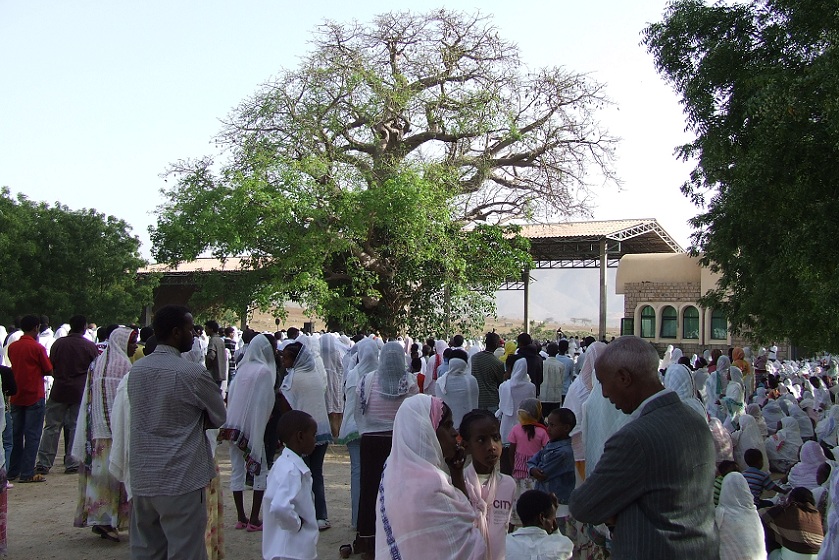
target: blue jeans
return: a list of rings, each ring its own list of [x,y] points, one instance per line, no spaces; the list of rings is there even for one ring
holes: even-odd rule
[[[323,464],[328,444],[315,445],[315,450],[309,455],[304,457],[304,461],[311,471],[312,477],[313,490],[316,513],[317,520],[328,520],[325,493],[325,488],[323,474]]]
[[[13,422],[10,410],[7,408],[5,415],[6,424],[2,434],[4,454],[5,454],[5,466],[8,471],[11,459],[11,454],[13,447]]]
[[[8,473],[10,478],[19,476],[24,479],[33,477],[35,464],[44,422],[45,412],[45,400],[43,398],[28,406],[10,405],[13,424],[13,446]]]
[[[357,528],[359,502],[361,486],[361,443],[360,438],[351,441],[347,443],[347,448],[350,456],[351,468],[351,495],[352,527]]]

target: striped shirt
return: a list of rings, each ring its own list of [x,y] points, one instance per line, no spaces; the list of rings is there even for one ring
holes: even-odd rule
[[[748,467],[742,473],[748,484],[753,495],[755,504],[758,505],[763,491],[774,487],[775,485],[768,473],[754,467]]]
[[[135,363],[129,372],[128,395],[131,409],[129,461],[132,493],[138,496],[176,496],[206,487],[216,474],[209,443],[205,435],[205,429],[221,427],[226,418],[225,406],[218,387],[205,367],[186,361],[174,347],[159,344],[153,353]]]
[[[504,382],[505,370],[504,364],[495,356],[491,353],[486,351],[475,353],[470,359],[471,372],[478,384],[478,408],[494,411],[498,409],[499,403],[499,385]]]

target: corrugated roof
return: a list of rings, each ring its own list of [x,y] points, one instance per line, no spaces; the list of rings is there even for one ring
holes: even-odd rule
[[[171,274],[182,273],[217,271],[230,271],[241,270],[241,264],[243,259],[239,257],[231,257],[224,260],[213,258],[199,258],[193,261],[184,262],[180,263],[174,267],[164,263],[151,264],[138,270],[138,273],[162,272]]]
[[[521,235],[530,239],[541,238],[566,237],[610,237],[627,229],[643,225],[656,223],[656,219],[629,219],[625,220],[612,220],[577,222],[570,222],[551,224],[534,224],[522,226]]]

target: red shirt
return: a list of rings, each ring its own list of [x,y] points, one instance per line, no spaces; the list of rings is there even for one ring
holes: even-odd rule
[[[28,335],[23,335],[19,340],[11,344],[8,349],[8,357],[12,364],[12,368],[17,388],[17,393],[10,397],[10,404],[20,406],[29,406],[34,404],[39,400],[45,398],[44,375],[53,369],[44,347],[36,340]]]

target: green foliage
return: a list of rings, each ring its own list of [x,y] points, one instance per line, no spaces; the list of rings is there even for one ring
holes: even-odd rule
[[[191,259],[208,250],[216,256],[246,256],[249,281],[235,298],[256,300],[260,306],[294,300],[327,319],[331,328],[380,330],[391,335],[405,328],[431,330],[476,324],[494,311],[493,291],[508,277],[516,277],[529,260],[526,242],[514,230],[497,224],[540,215],[564,216],[585,211],[586,169],[593,164],[609,178],[613,141],[600,128],[594,113],[605,103],[597,83],[555,67],[529,71],[520,62],[516,47],[500,38],[486,18],[442,11],[425,14],[385,13],[369,25],[325,23],[316,34],[313,51],[296,70],[287,70],[243,103],[229,116],[218,141],[228,149],[229,160],[217,167],[210,158],[173,165],[174,186],[166,191],[152,238],[158,260],[172,262]]]
[[[152,301],[152,293],[159,279],[152,274],[141,279],[134,273],[145,264],[139,253],[140,239],[130,234],[130,227],[122,220],[87,209],[73,211],[65,206],[32,202],[22,195],[12,198],[9,189],[4,187],[0,192],[0,252],[4,257],[0,290],[0,321],[9,322],[14,316],[31,313],[49,315],[53,323],[66,322],[72,314],[83,313],[98,324],[136,322],[144,306]]]
[[[744,332],[763,342],[787,338],[801,345],[833,351],[839,350],[839,333],[834,324],[839,310],[839,248],[832,223],[839,210],[839,99],[839,52],[837,46],[839,15],[835,2],[778,0],[763,0],[750,3],[706,5],[696,0],[683,0],[670,4],[663,20],[645,29],[645,41],[660,71],[680,94],[690,128],[697,138],[677,151],[683,159],[696,159],[697,166],[681,190],[703,209],[692,221],[694,250],[703,253],[703,263],[722,274],[718,288],[702,298],[703,305],[722,308],[738,333]]]

